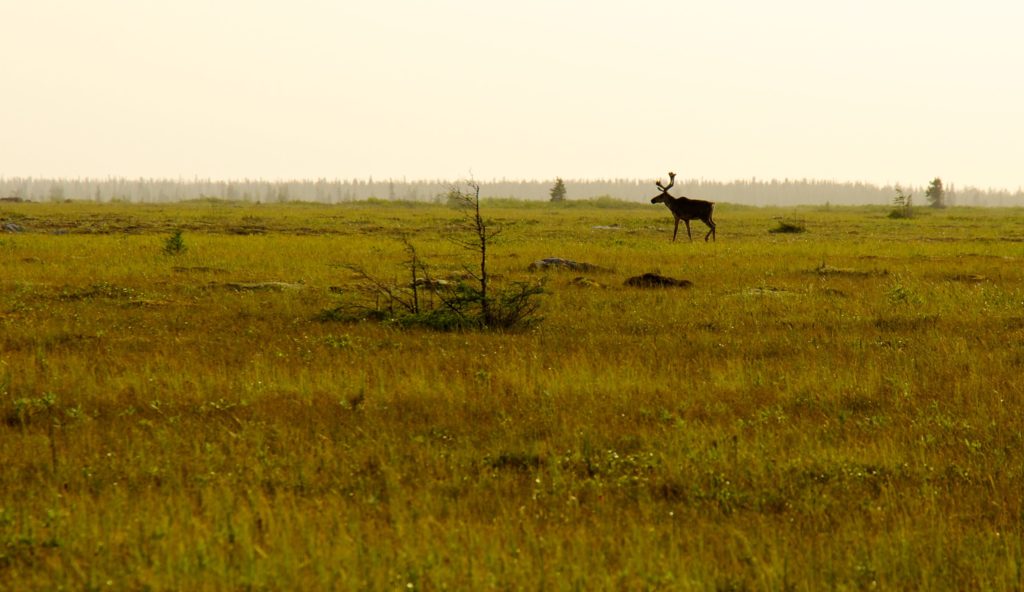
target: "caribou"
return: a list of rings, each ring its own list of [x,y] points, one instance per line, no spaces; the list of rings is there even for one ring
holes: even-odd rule
[[[680,220],[685,223],[688,236],[692,242],[692,236],[689,222],[694,219],[698,219],[705,223],[710,229],[703,240],[707,241],[710,236],[714,241],[716,237],[716,227],[713,217],[714,202],[692,199],[681,196],[677,198],[669,194],[668,190],[674,185],[675,173],[669,172],[670,183],[663,186],[660,180],[656,181],[656,187],[660,190],[660,194],[651,199],[651,204],[664,203],[673,214],[675,221],[674,231],[672,241],[676,240]]]

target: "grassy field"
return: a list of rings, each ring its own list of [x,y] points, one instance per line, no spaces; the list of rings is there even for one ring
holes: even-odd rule
[[[316,320],[358,281],[347,266],[356,264],[381,277],[403,277],[403,235],[439,273],[456,272],[473,257],[446,238],[462,214],[440,206],[365,203],[337,206],[201,202],[172,205],[0,204],[0,223],[17,223],[25,232],[0,233],[0,589],[21,590],[564,590],[846,590],[879,589],[1021,590],[1024,578],[1024,210],[948,209],[895,221],[884,208],[753,209],[719,206],[717,243],[671,241],[671,217],[664,207],[603,201],[565,206],[485,201],[484,215],[504,229],[491,251],[491,270],[505,282],[540,278],[526,266],[543,257],[564,257],[610,268],[585,275],[599,285],[574,283],[575,273],[548,273],[540,323],[520,333],[441,333],[369,322],[352,324]],[[622,285],[629,276],[653,271],[694,282],[690,289],[642,290]],[[182,229],[186,252],[170,256],[162,251],[173,229]],[[803,224],[804,233],[772,233],[780,218]]]

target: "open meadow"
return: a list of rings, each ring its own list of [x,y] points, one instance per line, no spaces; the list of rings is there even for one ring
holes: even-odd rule
[[[761,209],[719,204],[717,243],[704,243],[704,225],[693,221],[694,241],[671,242],[672,218],[664,206],[597,201],[560,204],[483,201],[483,215],[502,231],[487,253],[496,284],[545,279],[539,322],[523,330],[443,332],[384,323],[325,320],[321,316],[361,282],[350,266],[400,283],[406,275],[403,236],[439,276],[476,264],[473,253],[448,240],[465,214],[442,205],[366,202],[336,205],[193,202],[166,205],[3,203],[0,218],[20,232],[0,232],[0,589],[7,590],[849,590],[876,589],[1021,590],[1024,577],[1024,209],[921,209],[913,219],[890,219],[886,207]],[[528,271],[531,261],[560,256],[606,268],[592,273]],[[643,289],[624,286],[625,279],[647,271],[692,281],[690,288]],[[183,252],[164,252],[175,229],[182,229]],[[781,216],[806,232],[774,234]]]

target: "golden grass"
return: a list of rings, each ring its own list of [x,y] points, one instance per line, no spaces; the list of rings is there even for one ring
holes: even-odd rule
[[[587,276],[604,288],[572,283],[576,273],[550,273],[541,324],[523,333],[437,333],[378,325],[317,322],[316,314],[337,302],[331,287],[352,288],[351,263],[385,277],[403,278],[401,234],[440,272],[455,271],[472,257],[444,238],[461,214],[441,207],[368,204],[263,206],[202,202],[170,206],[10,204],[0,208],[0,220],[16,220],[28,232],[0,235],[0,589],[724,589],[1022,589],[1024,573],[1024,211],[953,209],[890,221],[886,208],[770,210],[719,206],[719,243],[672,242],[669,212],[643,204],[629,208],[484,205],[484,214],[504,227],[490,264],[505,280],[533,278],[528,263],[555,255],[613,268]],[[690,289],[641,290],[622,286],[627,277],[650,271],[693,281]],[[806,221],[803,234],[769,234],[780,215]],[[163,255],[163,242],[173,229],[184,228],[185,254]],[[241,284],[286,283],[255,290]]]

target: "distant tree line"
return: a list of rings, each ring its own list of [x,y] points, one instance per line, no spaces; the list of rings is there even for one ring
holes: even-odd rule
[[[337,203],[371,200],[443,202],[455,182],[443,180],[351,179],[270,181],[266,180],[144,179],[106,178],[55,179],[24,177],[0,177],[0,198],[17,198],[34,201],[86,200],[104,202],[162,203],[201,199],[214,199],[260,203],[276,203],[294,201]],[[760,206],[816,205],[885,205],[891,203],[896,186],[804,179],[764,180],[753,179],[731,181],[677,180],[675,191],[680,195],[725,203]],[[554,199],[553,186],[558,188],[557,194],[566,199],[583,199],[606,197],[628,201],[645,201],[656,193],[653,177],[648,179],[568,180],[496,180],[480,183],[483,197],[549,201]],[[949,183],[942,188],[942,204],[952,206],[1024,206],[1024,191],[987,190],[971,187],[961,188]],[[926,188],[903,185],[902,190],[923,194]]]

